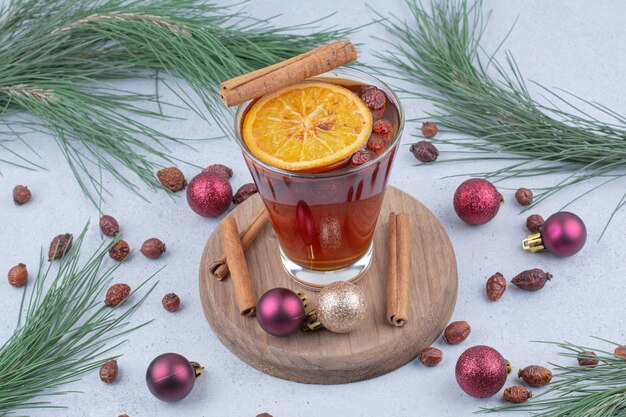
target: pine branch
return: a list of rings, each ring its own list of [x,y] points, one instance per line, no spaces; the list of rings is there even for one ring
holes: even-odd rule
[[[425,92],[402,90],[406,94],[431,101],[437,110],[428,116],[449,129],[469,135],[471,138],[432,140],[439,143],[453,144],[471,151],[474,155],[452,161],[472,161],[493,158],[490,154],[497,153],[501,159],[507,158],[516,160],[512,165],[496,171],[473,173],[496,181],[520,177],[553,174],[565,174],[565,178],[538,194],[530,208],[558,192],[574,185],[606,176],[618,177],[623,182],[626,177],[626,118],[602,105],[571,95],[565,96],[557,91],[539,86],[548,98],[561,105],[539,103],[532,97],[512,54],[506,53],[504,64],[495,59],[495,52],[485,59],[480,44],[487,20],[482,11],[482,0],[469,3],[465,0],[430,1],[429,11],[414,0],[406,0],[412,16],[406,21],[394,18],[381,22],[394,38],[388,50],[377,55],[384,61],[391,64],[392,68],[380,69],[404,81],[423,87]],[[603,115],[606,121],[593,117],[568,98],[578,101]],[[487,74],[490,68],[498,75],[497,79]],[[604,182],[599,186],[593,186],[591,192],[610,182]]]
[[[157,119],[168,118],[159,110],[147,110],[145,106],[157,103],[160,109],[170,107],[153,94],[143,95],[116,89],[111,84],[118,80],[154,78],[156,70],[169,75],[168,87],[202,118],[221,127],[224,132],[231,132],[230,114],[224,112],[217,91],[218,84],[225,79],[274,63],[310,49],[322,43],[345,36],[348,30],[317,30],[309,36],[297,35],[290,32],[313,30],[314,24],[274,29],[269,21],[254,19],[244,14],[204,0],[137,0],[130,2],[119,0],[14,0],[0,12],[0,124],[19,123],[53,135],[85,195],[98,207],[106,189],[100,179],[99,170],[107,170],[121,183],[141,196],[141,189],[136,183],[136,178],[153,187],[161,187],[154,174],[160,167],[179,163],[170,150],[169,145],[185,143],[182,139],[154,130],[138,118]],[[15,135],[0,129],[0,138],[16,139]],[[136,177],[127,177],[122,167],[134,173]],[[184,93],[187,84],[196,96]],[[24,111],[38,116],[35,120],[25,116]],[[13,163],[23,165],[23,161],[13,159]]]
[[[12,415],[19,410],[59,407],[42,398],[64,394],[61,388],[64,384],[79,380],[81,375],[99,368],[104,362],[116,358],[111,352],[123,342],[120,338],[147,323],[132,328],[128,327],[128,318],[141,304],[154,288],[156,283],[138,300],[129,306],[127,301],[114,308],[104,306],[104,294],[119,264],[105,270],[102,265],[108,254],[108,245],[104,244],[85,262],[79,262],[80,252],[87,230],[87,225],[75,241],[73,247],[60,262],[49,263],[47,267],[42,254],[39,271],[29,295],[25,288],[21,305],[26,312],[23,321],[21,314],[16,331],[0,349],[0,417]],[[151,277],[134,290],[133,294],[150,281]],[[58,263],[58,272],[53,272]]]

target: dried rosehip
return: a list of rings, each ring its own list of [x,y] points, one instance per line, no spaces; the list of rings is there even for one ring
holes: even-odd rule
[[[118,373],[118,364],[116,360],[110,360],[112,361],[105,362],[100,369],[99,374],[101,381],[108,384],[113,383],[117,379]]]
[[[113,237],[118,234],[120,230],[119,225],[115,218],[109,215],[103,215],[100,219],[99,226],[103,234],[110,237]]]
[[[169,293],[164,296],[162,300],[162,304],[163,308],[169,312],[173,312],[177,311],[180,307],[180,299],[178,295],[174,293]]]
[[[17,265],[12,267],[8,272],[8,281],[10,285],[17,288],[21,287],[25,285],[28,279],[28,272],[25,264],[20,263]]]
[[[427,138],[431,138],[435,136],[438,132],[438,128],[436,124],[433,122],[425,122],[422,124],[421,131],[423,136]]]
[[[123,261],[130,253],[130,248],[128,243],[124,240],[118,240],[109,250],[109,256],[113,259],[119,262]]]
[[[616,356],[625,357],[626,357],[626,346],[619,346],[614,349],[614,353]]]
[[[503,399],[509,402],[514,403],[521,403],[526,401],[532,397],[532,393],[524,387],[520,386],[510,386],[512,387],[507,387],[504,391],[503,395]]]
[[[129,417],[129,415],[127,414],[122,414],[117,417]]]
[[[49,261],[61,259],[71,248],[73,239],[73,235],[68,233],[66,234],[57,235],[52,241],[49,248],[48,255],[48,259]]]
[[[519,370],[518,373],[518,377],[524,380],[525,383],[532,387],[538,387],[546,385],[550,382],[553,376],[552,372],[546,368],[541,366],[535,365],[531,365]]]
[[[381,137],[376,135],[372,135],[369,139],[367,143],[367,149],[371,151],[376,154],[380,154],[383,153],[386,148],[386,141]]]
[[[107,306],[114,307],[118,305],[122,302],[130,295],[131,289],[129,285],[121,283],[117,283],[112,285],[107,291],[105,298],[105,303]]]
[[[353,154],[350,159],[350,161],[351,165],[356,166],[362,165],[372,160],[373,156],[371,152],[365,149],[361,149]]]
[[[580,352],[577,356],[577,360],[579,365],[581,366],[588,367],[594,367],[598,365],[599,361],[595,352],[589,351],[583,351],[585,352]]]
[[[502,274],[498,272],[497,272],[487,280],[486,287],[486,291],[488,299],[492,301],[498,301],[504,293],[506,289],[506,281]]]
[[[169,167],[159,170],[157,173],[157,177],[161,184],[166,188],[173,192],[179,191],[185,188],[186,184],[186,180],[183,173],[178,168],[174,167]]]
[[[436,160],[439,156],[439,152],[437,148],[431,143],[427,141],[421,141],[411,145],[410,151],[415,157],[417,159],[422,162],[431,162]]]
[[[372,129],[373,133],[383,138],[387,143],[391,140],[393,136],[393,128],[392,124],[389,120],[383,119],[379,119],[381,120],[376,120],[373,124]]]
[[[471,328],[469,324],[465,321],[456,321],[449,324],[444,331],[443,339],[449,344],[457,344],[462,342],[468,337],[471,332]]]
[[[387,98],[384,92],[374,87],[365,90],[360,97],[363,102],[372,112],[374,118],[381,118],[385,110],[387,102]]]
[[[520,188],[516,191],[515,196],[516,199],[520,205],[526,206],[532,203],[533,197],[533,192],[530,190],[526,188]]]
[[[228,179],[232,178],[233,174],[233,173],[232,169],[222,164],[212,164],[214,165],[209,165],[209,166],[202,170],[202,172],[208,172],[223,176],[227,179]]]
[[[429,366],[434,366],[438,364],[442,361],[442,351],[436,348],[432,347],[427,347],[421,351],[420,356],[420,360],[424,365]]]
[[[237,191],[233,197],[233,204],[239,204],[246,200],[251,196],[258,193],[258,189],[255,183],[248,183],[241,186]]]
[[[512,279],[511,283],[517,286],[518,288],[529,291],[537,291],[543,288],[547,281],[551,280],[552,276],[550,273],[542,271],[541,269],[535,268],[536,269],[527,270],[522,272]]]
[[[32,195],[31,191],[25,186],[21,185],[16,185],[13,190],[13,199],[16,205],[22,205],[26,203],[31,199]]]
[[[166,250],[166,246],[160,239],[156,238],[149,238],[142,244],[141,249],[142,254],[148,258],[153,259],[158,259]]]
[[[255,417],[274,417],[268,413],[261,413],[263,414],[259,414]]]
[[[545,221],[544,221],[543,217],[537,214],[532,214],[527,218],[526,222],[526,226],[528,230],[532,233],[537,233],[543,225]]]

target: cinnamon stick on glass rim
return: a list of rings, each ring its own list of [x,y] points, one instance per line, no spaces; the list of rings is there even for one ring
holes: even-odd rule
[[[410,218],[408,213],[401,213],[397,214],[392,212],[389,217],[388,228],[388,260],[387,283],[387,320],[395,326],[400,327],[406,324],[408,320],[409,289],[410,275]]]
[[[317,48],[297,56],[278,63],[231,79],[222,83],[220,87],[220,95],[226,106],[230,107],[264,95],[314,76],[322,74],[357,59],[357,51],[355,45],[350,40],[340,40]]]
[[[252,282],[249,273],[236,220],[231,214],[219,223],[219,230],[227,261],[230,267],[231,278],[235,289],[235,296],[241,315],[248,317],[254,317],[256,313],[256,296]]]
[[[241,233],[240,238],[243,249],[245,251],[263,230],[269,220],[269,216],[265,207],[261,207],[256,213],[242,233]],[[229,269],[225,253],[216,260],[211,263],[208,268],[210,273],[218,280],[224,280],[229,274]]]

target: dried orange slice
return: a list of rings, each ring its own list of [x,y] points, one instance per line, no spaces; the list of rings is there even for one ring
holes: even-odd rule
[[[372,125],[372,114],[357,95],[344,87],[324,82],[304,82],[286,87],[263,97],[252,105],[243,122],[243,139],[250,151],[263,162],[282,169],[294,171],[310,170],[330,165],[345,159],[365,145],[371,133]]]

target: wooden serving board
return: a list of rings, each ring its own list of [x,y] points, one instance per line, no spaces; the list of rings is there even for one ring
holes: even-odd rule
[[[332,384],[346,383],[372,378],[396,369],[418,357],[421,350],[432,344],[446,326],[454,309],[457,295],[457,270],[454,252],[446,232],[434,215],[421,203],[409,195],[393,187],[388,187],[374,238],[373,262],[368,272],[357,284],[366,294],[368,309],[364,323],[356,330],[347,334],[335,334],[325,330],[309,333],[300,332],[287,337],[275,337],[264,332],[254,318],[245,318],[240,315],[235,302],[233,284],[230,277],[218,282],[208,271],[208,265],[223,253],[218,231],[214,232],[208,240],[200,264],[199,284],[201,300],[206,318],[214,332],[226,347],[247,363],[263,372],[282,378],[303,383]],[[386,321],[386,297],[387,219],[391,211],[411,213],[411,276],[409,322],[403,327],[394,327]],[[307,311],[315,307],[317,293],[303,288],[289,278],[282,268],[279,256],[278,242],[269,224],[247,250],[245,255],[258,298],[270,288],[285,287],[297,292],[304,291],[310,303]],[[254,195],[230,213],[242,228],[262,205],[261,197]]]

